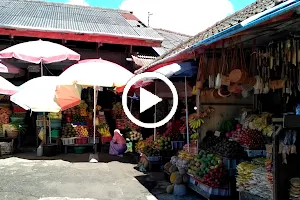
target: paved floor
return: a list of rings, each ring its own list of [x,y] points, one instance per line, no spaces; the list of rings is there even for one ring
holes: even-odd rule
[[[135,164],[125,163],[121,158],[104,156],[100,155],[101,162],[97,163],[88,163],[88,154],[81,155],[71,154],[63,155],[59,157],[45,158],[38,158],[32,154],[17,154],[12,157],[0,158],[0,194],[1,200],[94,200],[112,200],[116,199],[133,200],[153,200],[158,199],[164,200],[175,199],[174,195],[166,195],[162,192],[164,181],[146,181],[152,178],[134,169]],[[200,199],[187,197],[183,199]],[[154,193],[157,197],[153,196]],[[153,193],[152,195],[149,190]]]

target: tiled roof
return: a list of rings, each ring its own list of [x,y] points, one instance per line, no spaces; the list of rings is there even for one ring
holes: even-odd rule
[[[98,7],[83,6],[55,3],[51,3],[39,1],[23,0],[0,0],[0,28],[7,28],[48,31],[85,34],[90,34],[109,35],[152,40],[157,41],[162,41],[163,38],[154,30],[140,23],[137,19],[131,12],[119,10],[98,8]]]
[[[173,48],[177,46],[183,42],[187,41],[191,36],[175,32],[167,30],[161,29],[155,29],[164,39],[161,45],[161,47],[154,47],[153,49],[160,55],[161,55],[165,53]]]
[[[241,10],[229,16],[203,31],[197,34],[193,37],[179,45],[157,58],[154,62],[149,65],[142,68],[136,71],[136,73],[140,73],[146,70],[151,67],[164,62],[165,59],[168,59],[168,57],[180,52],[190,47],[198,42],[210,37],[235,25],[249,18],[250,17],[262,12],[275,6],[283,2],[288,1],[286,0],[257,0],[257,1],[253,3]]]

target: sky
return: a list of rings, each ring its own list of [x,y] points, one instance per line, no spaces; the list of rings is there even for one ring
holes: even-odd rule
[[[144,24],[148,25],[148,11],[152,14],[150,17],[150,26],[154,28],[161,28],[190,35],[194,35],[204,30],[218,21],[256,1],[254,0],[43,0],[50,2],[68,3],[72,4],[90,6],[96,6],[106,8],[112,8],[133,11],[133,14],[141,20]]]

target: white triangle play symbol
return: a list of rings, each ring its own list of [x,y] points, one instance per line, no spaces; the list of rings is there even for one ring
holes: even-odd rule
[[[141,113],[150,108],[158,103],[162,101],[162,99],[148,91],[142,88],[140,88],[140,113]]]

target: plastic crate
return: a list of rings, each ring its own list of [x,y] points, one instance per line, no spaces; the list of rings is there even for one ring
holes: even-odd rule
[[[89,137],[88,140],[89,145],[90,144],[94,144],[94,137]],[[95,137],[95,144],[98,144],[100,140],[100,138],[99,137]]]
[[[202,190],[210,195],[217,196],[229,196],[229,189],[227,188],[213,188],[208,186],[204,184],[199,182],[197,185],[197,187],[198,187]]]
[[[79,137],[81,138],[76,138],[75,141],[76,144],[87,144],[88,142],[88,138],[86,137]]]
[[[102,136],[101,139],[101,143],[109,143],[112,139],[112,137],[111,136],[105,137]]]
[[[61,138],[63,145],[70,145],[75,144],[75,141],[77,137],[73,137],[71,138]]]
[[[184,141],[172,141],[171,140],[172,150],[179,150],[183,149],[184,143]]]
[[[266,157],[266,151],[264,150],[245,150],[247,153],[248,157],[252,158],[257,157]]]
[[[56,138],[60,136],[60,130],[52,130],[51,133],[51,137],[52,137]]]
[[[162,157],[160,156],[151,156],[147,157],[147,160],[150,162],[158,162],[162,160]]]
[[[74,150],[76,154],[83,154],[86,148],[84,147],[74,147]]]
[[[51,123],[51,128],[57,128],[61,127],[61,120],[53,120],[52,118]]]

